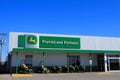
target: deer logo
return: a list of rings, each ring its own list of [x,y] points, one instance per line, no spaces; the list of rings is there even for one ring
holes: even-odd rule
[[[33,45],[37,43],[37,37],[33,35],[29,35],[31,36],[28,36],[27,41],[28,44],[32,44]]]

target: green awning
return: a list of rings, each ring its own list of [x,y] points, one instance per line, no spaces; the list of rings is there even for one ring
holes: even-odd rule
[[[65,49],[67,50],[55,49],[44,49],[30,48],[13,48],[13,52],[70,52],[83,53],[118,53],[116,54],[120,53],[120,50],[70,50],[72,49],[69,50]]]

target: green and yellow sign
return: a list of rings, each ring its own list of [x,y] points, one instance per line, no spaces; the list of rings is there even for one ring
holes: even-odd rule
[[[31,44],[31,47],[34,45],[38,44],[40,46],[37,48],[61,48],[64,49],[62,48],[73,49],[80,49],[80,38],[68,37],[63,37],[49,36],[40,36],[38,37],[34,35],[30,35],[26,37],[28,38],[26,38],[25,39],[25,35],[19,35],[18,38],[18,47],[25,47],[26,41],[26,39],[27,39],[27,43],[29,46],[29,48]]]

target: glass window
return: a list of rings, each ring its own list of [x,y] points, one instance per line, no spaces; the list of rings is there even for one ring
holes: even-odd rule
[[[79,67],[80,63],[80,56],[69,56],[69,64],[75,66],[73,65],[78,65]]]
[[[32,55],[25,55],[25,64],[28,66],[32,66]]]

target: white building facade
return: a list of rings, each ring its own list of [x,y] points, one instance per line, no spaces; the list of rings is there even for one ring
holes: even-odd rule
[[[14,32],[10,32],[9,37],[9,53],[11,56],[11,68],[15,68],[17,71],[17,67],[21,66],[22,63],[25,63],[29,65],[29,66],[38,67],[44,64],[44,65],[49,66],[55,65],[59,66],[72,65],[77,65],[84,66],[86,69],[86,71],[106,71],[104,72],[111,71],[116,71],[120,70],[120,38],[103,37],[87,36],[83,36],[65,35],[48,34],[30,33]]]

